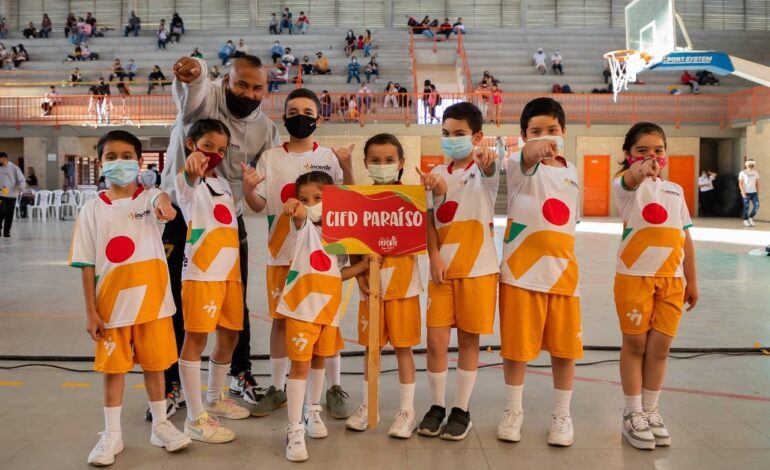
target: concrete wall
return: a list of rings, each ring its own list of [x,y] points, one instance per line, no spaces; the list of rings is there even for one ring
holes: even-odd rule
[[[770,119],[766,119],[746,128],[746,157],[753,158],[756,162],[755,169],[759,172],[760,178],[759,188],[760,210],[757,216],[757,220],[770,221],[770,196],[768,196],[768,189],[770,186]]]

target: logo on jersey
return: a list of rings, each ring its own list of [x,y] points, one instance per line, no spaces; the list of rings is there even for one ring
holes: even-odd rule
[[[636,309],[634,309],[631,311],[626,313],[626,317],[633,323],[638,327],[641,323],[642,318],[642,314]]]
[[[577,181],[574,180],[570,178],[565,178],[563,181],[569,185],[577,189],[579,188]]]
[[[152,212],[148,209],[142,212],[129,212],[128,217],[131,220],[140,220],[145,218],[152,214]]]
[[[102,343],[107,352],[107,356],[110,357],[116,348],[116,343],[110,339],[105,339]]]
[[[662,189],[661,188],[661,192],[668,195],[679,197],[681,197],[681,195],[679,192],[670,190]]]
[[[203,305],[203,310],[207,312],[209,316],[212,320],[215,316],[217,311],[217,307],[214,301],[213,300],[207,305]]]
[[[296,348],[298,352],[302,352],[306,348],[308,344],[308,340],[304,337],[304,333],[300,331],[299,335],[292,338],[292,343],[294,343],[295,347]]]
[[[459,184],[462,186],[464,186],[468,184],[475,178],[476,174],[476,172],[471,172],[466,178],[459,180]]]
[[[314,171],[319,171],[330,172],[331,170],[331,166],[329,165],[316,165],[309,162],[306,162],[303,167],[307,172]]]

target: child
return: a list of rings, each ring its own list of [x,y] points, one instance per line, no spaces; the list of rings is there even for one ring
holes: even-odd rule
[[[412,348],[421,342],[420,331],[421,325],[419,296],[423,289],[417,257],[413,255],[401,256],[387,256],[383,259],[381,286],[382,300],[380,304],[380,347],[385,346],[389,341],[395,350],[398,364],[400,391],[400,408],[389,431],[390,436],[401,438],[410,438],[414,429],[415,415],[414,407],[415,369]],[[388,184],[399,184],[405,160],[402,146],[396,137],[391,134],[377,134],[367,141],[364,148],[364,163],[375,185]],[[364,356],[363,402],[345,424],[349,430],[366,431],[368,423],[368,359]],[[359,344],[367,347],[369,318],[368,301],[368,277],[366,272],[358,276],[361,298],[359,305]],[[437,175],[420,173],[423,184],[437,196],[443,196],[446,192],[446,182]]]
[[[85,204],[77,219],[69,261],[70,265],[82,269],[82,280],[87,316],[87,331],[96,344],[94,369],[104,373],[105,428],[87,460],[90,465],[106,466],[114,463],[115,456],[123,450],[123,444],[120,418],[125,376],[137,362],[142,366],[153,421],[150,443],[171,452],[186,448],[192,441],[167,421],[164,382],[164,372],[177,358],[171,315],[175,312],[159,222],[173,220],[176,214],[167,195],[157,189],[146,190],[137,184],[137,177],[142,164],[141,143],[137,137],[125,131],[116,130],[106,134],[98,142],[99,165],[110,186],[106,192]]]
[[[665,373],[668,353],[680,320],[684,302],[689,305],[687,312],[694,308],[698,299],[694,246],[688,230],[692,223],[685,202],[682,187],[660,178],[661,171],[667,162],[665,133],[657,124],[642,122],[633,126],[626,135],[623,147],[625,157],[621,171],[614,179],[612,191],[625,226],[619,250],[614,290],[616,307],[623,338],[620,360],[620,371],[625,403],[622,434],[634,448],[653,449],[657,446],[670,446],[671,438],[658,411],[658,400]]]
[[[496,123],[500,122],[502,107],[502,91],[497,84],[492,84],[492,100],[494,107],[495,115],[492,121]]]
[[[547,442],[551,445],[570,446],[573,442],[573,430],[569,407],[572,393],[575,359],[582,357],[582,333],[578,288],[578,268],[574,251],[575,227],[579,217],[576,167],[564,159],[565,114],[560,104],[551,98],[538,98],[527,103],[522,112],[520,120],[521,135],[525,143],[520,154],[513,155],[507,162],[508,220],[504,238],[499,307],[503,364],[506,387],[506,407],[497,431],[497,439],[518,443],[523,420],[522,395],[527,362],[536,359],[543,349],[550,353],[553,372],[554,406]]]
[[[472,427],[468,405],[477,374],[479,354],[479,334],[492,334],[493,328],[499,269],[493,229],[494,202],[496,198],[499,179],[499,169],[495,162],[495,153],[488,148],[481,148],[483,118],[478,108],[471,103],[461,102],[448,107],[443,114],[442,135],[442,151],[452,162],[434,168],[431,173],[444,178],[448,188],[443,202],[435,206],[432,216],[428,218],[428,251],[432,276],[428,286],[427,336],[428,348],[427,369],[433,404],[419,425],[417,433],[431,437],[440,435],[443,440],[463,440]],[[455,402],[445,426],[441,427],[446,415],[445,392],[448,368],[448,347],[452,326],[457,328],[459,356]]]
[[[188,226],[181,291],[185,331],[185,337],[179,360],[179,372],[187,409],[184,433],[192,439],[210,443],[223,443],[232,441],[235,437],[232,431],[220,425],[216,417],[231,419],[244,419],[249,417],[249,410],[239,406],[223,392],[224,383],[238,337],[238,333],[243,327],[243,288],[240,275],[239,242],[235,206],[229,184],[215,170],[226,154],[230,136],[229,130],[220,120],[204,119],[194,123],[187,132],[186,147],[189,152],[184,169],[176,177],[177,200]],[[216,332],[216,344],[208,363],[208,384],[205,406],[201,398],[200,360],[210,332]],[[244,188],[248,189],[249,173],[244,167]]]
[[[290,229],[289,217],[283,215],[283,204],[295,194],[295,181],[299,175],[315,170],[323,171],[331,176],[334,184],[352,184],[352,145],[334,150],[320,146],[313,140],[312,135],[321,120],[319,113],[320,103],[315,93],[303,88],[294,90],[286,98],[284,122],[290,136],[289,142],[264,152],[257,165],[257,173],[266,179],[258,185],[256,191],[245,192],[245,200],[252,209],[258,212],[266,208],[268,221],[268,263],[266,276],[269,312],[273,320],[270,343],[270,356],[272,385],[258,403],[251,401],[247,395],[245,400],[252,403],[251,414],[258,417],[267,416],[276,408],[286,406],[286,395],[284,389],[289,362],[285,345],[286,320],[275,311],[293,259],[296,235]],[[330,386],[326,399],[332,416],[339,419],[348,418],[352,413],[352,408],[345,401],[347,395],[341,387],[340,376],[340,359],[338,355],[326,361]]]
[[[285,286],[282,291],[276,312],[283,316],[285,324],[285,345],[292,363],[287,386],[289,424],[287,428],[286,458],[291,461],[303,461],[308,459],[304,438],[306,430],[310,438],[325,438],[328,432],[320,416],[321,407],[320,400],[323,387],[325,357],[332,357],[344,346],[338,330],[339,323],[345,312],[339,309],[341,297],[342,282],[365,271],[370,263],[368,257],[360,261],[353,266],[340,269],[344,262],[339,262],[335,256],[329,256],[324,253],[320,235],[322,207],[322,186],[333,183],[331,176],[321,171],[312,171],[298,177],[295,183],[295,198],[288,198],[283,207],[283,214],[291,219],[290,229],[295,235],[293,242],[296,248]],[[308,401],[304,414],[303,407],[308,376],[311,380]]]

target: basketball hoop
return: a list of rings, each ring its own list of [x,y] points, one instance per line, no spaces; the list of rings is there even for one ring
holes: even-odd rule
[[[649,54],[634,50],[628,49],[612,51],[604,54],[604,58],[608,60],[611,74],[613,89],[614,101],[616,101],[618,93],[623,90],[627,90],[627,86],[629,82],[635,82],[637,74],[647,66],[652,58]]]

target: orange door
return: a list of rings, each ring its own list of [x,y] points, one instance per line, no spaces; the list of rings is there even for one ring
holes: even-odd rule
[[[691,155],[668,155],[668,179],[682,187],[686,204],[691,215],[695,213],[695,185],[696,181],[695,166],[695,157]]]
[[[445,159],[443,155],[421,155],[421,163],[420,165],[421,169],[424,173],[428,173],[435,167],[444,163]]]
[[[582,208],[584,216],[609,216],[609,210],[610,161],[610,155],[585,155],[583,160],[584,166],[584,176],[583,201]]]

